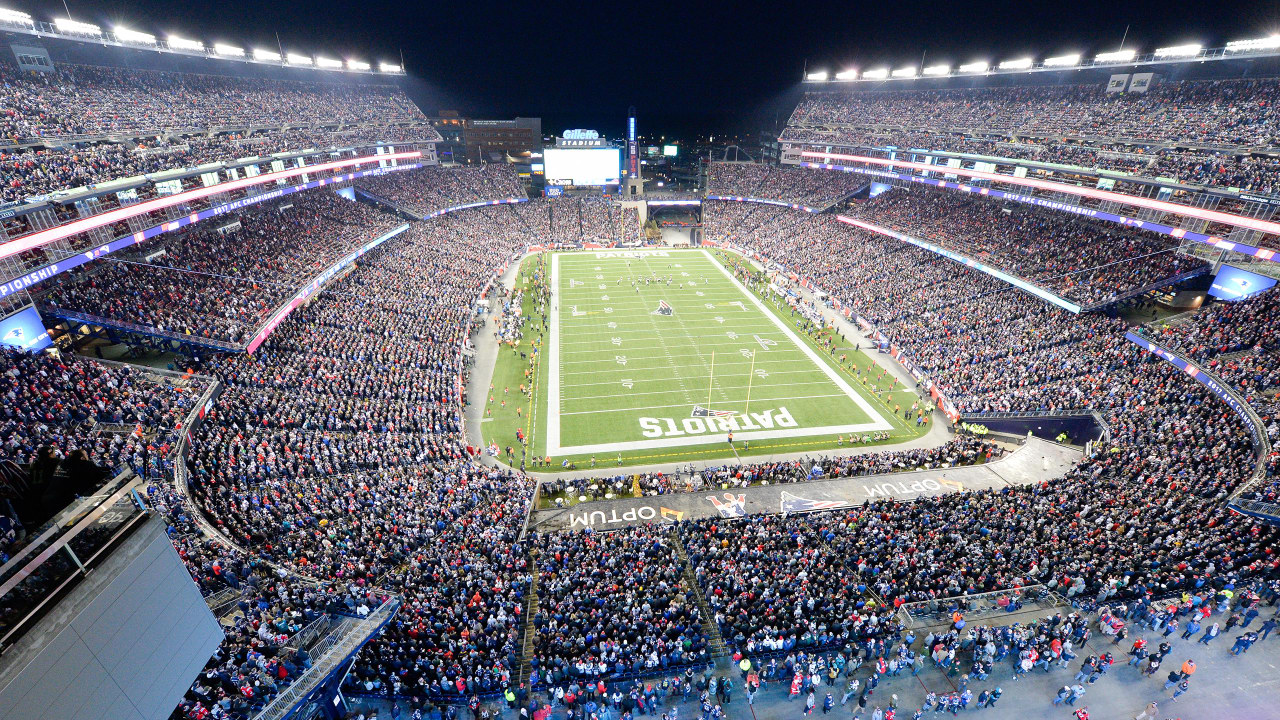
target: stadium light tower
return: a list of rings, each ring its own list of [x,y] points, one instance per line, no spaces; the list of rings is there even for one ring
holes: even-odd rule
[[[1046,58],[1043,64],[1047,67],[1072,67],[1078,65],[1081,57],[1080,54],[1070,54],[1059,56]]]
[[[1232,41],[1228,42],[1225,48],[1227,52],[1252,52],[1266,50],[1270,50],[1280,48],[1280,33],[1266,37],[1246,40]]]
[[[167,44],[171,49],[195,51],[203,52],[205,48],[202,42],[188,39],[174,35],[169,35],[166,39]]]
[[[147,33],[136,31],[120,26],[113,27],[113,33],[118,41],[128,43],[146,45],[156,45],[156,36]]]
[[[1095,56],[1094,63],[1123,63],[1131,61],[1136,55],[1136,51],[1129,49],[1124,49],[1111,52],[1101,53]]]
[[[1202,49],[1201,44],[1186,44],[1182,45],[1157,48],[1154,52],[1154,56],[1158,58],[1194,57],[1200,53]]]
[[[25,27],[34,27],[34,22],[32,17],[27,13],[6,8],[0,8],[0,23],[3,23]]]

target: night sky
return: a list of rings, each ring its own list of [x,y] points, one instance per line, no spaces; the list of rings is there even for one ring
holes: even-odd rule
[[[1125,46],[1148,52],[1156,47],[1194,42],[1217,48],[1227,41],[1280,33],[1280,2],[1173,2],[1097,0],[1046,2],[709,2],[589,3],[459,1],[449,3],[225,0],[192,3],[169,0],[68,0],[73,18],[109,27],[117,24],[162,36],[169,34],[274,49],[277,32],[285,51],[398,62],[402,50],[412,82],[410,92],[429,114],[448,107],[473,117],[507,118],[519,115],[543,117],[545,133],[581,126],[619,135],[628,105],[637,106],[642,132],[676,135],[756,129],[784,120],[795,100],[803,68],[832,70],[909,65],[964,62],[1117,50],[1127,25],[1131,25]],[[0,6],[23,10],[44,21],[64,12],[59,4],[0,0]]]

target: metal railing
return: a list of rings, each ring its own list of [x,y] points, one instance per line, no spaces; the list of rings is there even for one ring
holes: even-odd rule
[[[52,316],[62,320],[153,337],[187,345],[192,345],[222,352],[245,352],[245,346],[222,340],[170,331],[127,321],[107,318],[86,313],[59,308],[45,305],[39,308],[42,314]]]
[[[281,720],[288,716],[308,699],[309,694],[325,683],[373,637],[389,623],[400,607],[400,599],[394,598],[384,603],[363,620],[347,619],[341,622],[310,651],[313,661],[312,667],[282,692],[273,698],[254,716],[256,720]]]
[[[1068,602],[1041,583],[1017,588],[1009,588],[977,594],[952,596],[903,604],[897,611],[905,627],[912,627],[918,622],[925,624],[951,623],[952,612],[959,612],[967,622],[981,621],[1011,613],[1025,610],[1048,609],[1068,604]],[[1008,603],[1001,606],[1000,601],[1008,599]]]
[[[98,493],[77,503],[60,513],[46,530],[0,569],[0,614],[6,631],[0,637],[0,653],[10,645],[60,599],[64,591],[87,575],[90,569],[114,543],[128,533],[149,514],[136,491],[146,480],[126,469]]]

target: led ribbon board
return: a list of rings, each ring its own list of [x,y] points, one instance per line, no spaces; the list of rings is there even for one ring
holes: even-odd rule
[[[210,196],[307,174],[323,172],[377,162],[412,159],[421,157],[421,151],[403,152],[359,157],[282,170],[213,185],[154,199],[103,213],[30,234],[0,245],[0,258],[4,258],[94,229],[110,225],[127,219]]]
[[[1116,192],[1028,178],[1020,178],[997,173],[883,158],[808,151],[803,151],[801,156],[830,160],[857,162],[879,166],[898,167],[925,172],[953,174],[984,180],[1130,205],[1172,214],[1251,229],[1270,235],[1280,235],[1280,223],[1223,212],[1187,206],[1171,202],[1139,197]],[[1229,242],[1219,237],[1177,229],[1189,239],[1280,263],[1274,250]],[[1125,217],[1093,211],[1100,217],[1107,215],[1124,219],[1124,224],[1151,229],[1156,224]],[[842,166],[825,163],[801,163],[805,166],[826,169],[846,169]],[[889,176],[916,181],[928,181],[929,179],[889,172]],[[1018,196],[980,188],[993,196],[1019,200]],[[935,181],[941,187],[955,187],[959,185]],[[1206,240],[1199,240],[1192,236],[1198,235]],[[1184,236],[1169,232],[1176,237]]]

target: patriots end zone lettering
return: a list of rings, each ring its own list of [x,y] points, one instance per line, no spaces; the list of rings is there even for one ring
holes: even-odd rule
[[[798,423],[785,407],[737,415],[698,417],[680,418],[682,419],[643,417],[638,419],[644,437],[649,438],[671,437],[712,433],[797,427]]]

